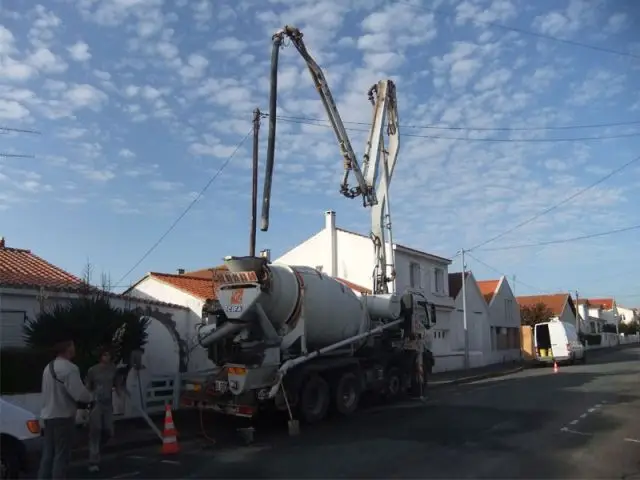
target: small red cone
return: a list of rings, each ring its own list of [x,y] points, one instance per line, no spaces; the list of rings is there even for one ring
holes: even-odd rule
[[[553,367],[553,371],[554,373],[558,373],[558,370],[559,372],[558,366],[556,361],[554,361]]]
[[[164,426],[163,433],[163,443],[161,453],[164,455],[171,454],[175,454],[179,452],[179,448],[177,440],[177,432],[173,421],[171,407],[170,405],[166,405],[165,414]]]

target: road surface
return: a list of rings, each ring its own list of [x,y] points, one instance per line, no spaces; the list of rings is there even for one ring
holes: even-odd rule
[[[460,478],[559,478],[640,480],[640,346],[600,355],[583,365],[561,367],[557,374],[549,368],[530,369],[504,377],[476,382],[468,385],[445,387],[433,392],[426,404],[414,402],[372,408],[349,419],[341,419],[303,430],[301,436],[291,439],[281,433],[272,433],[252,446],[223,449],[201,442],[182,443],[182,453],[169,457],[158,456],[158,448],[140,450],[104,459],[102,471],[94,478]],[[83,464],[74,464],[71,478],[91,478]]]

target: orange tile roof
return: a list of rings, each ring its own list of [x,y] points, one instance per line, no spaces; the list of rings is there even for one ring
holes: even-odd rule
[[[448,277],[449,289],[449,296],[455,299],[458,295],[462,288],[462,273],[460,272],[449,273]],[[466,272],[466,276],[467,278],[470,272]]]
[[[203,278],[208,279],[213,279],[213,271],[228,271],[228,267],[225,265],[220,265],[215,267],[202,269],[186,272],[182,275],[193,277]]]
[[[521,307],[531,307],[539,303],[543,303],[557,316],[561,315],[564,309],[566,304],[570,299],[569,295],[565,293],[558,294],[525,296],[520,296],[516,297],[516,300]]]
[[[212,278],[207,278],[183,274],[170,274],[155,272],[150,272],[147,276],[152,277],[203,300],[216,300],[215,289],[215,285]]]
[[[604,310],[612,310],[615,303],[614,298],[587,298],[585,299],[579,299],[578,302],[580,304],[588,304],[589,306],[602,308]]]
[[[341,278],[335,277],[335,281],[336,280],[351,289],[357,292],[364,294],[371,294],[372,290],[366,288],[349,281]]]
[[[85,284],[81,279],[53,265],[34,254],[30,250],[6,247],[4,240],[0,240],[0,285],[19,287],[74,289],[82,288]]]
[[[500,282],[500,279],[496,280],[491,280],[477,281],[477,284],[487,304],[489,304],[497,291],[498,286]]]

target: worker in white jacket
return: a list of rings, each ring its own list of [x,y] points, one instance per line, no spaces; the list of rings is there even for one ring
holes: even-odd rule
[[[71,360],[75,355],[75,346],[73,341],[69,340],[61,342],[56,345],[56,358],[45,367],[42,377],[42,394],[43,406],[41,412],[41,418],[44,422],[44,444],[38,476],[39,479],[65,479],[67,474],[73,442],[73,437],[75,426],[76,413],[80,404],[92,402],[92,395],[85,387],[81,379],[79,369]]]

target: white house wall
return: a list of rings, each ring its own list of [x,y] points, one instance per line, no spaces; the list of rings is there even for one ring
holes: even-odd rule
[[[183,306],[188,309],[188,320],[177,326],[181,337],[186,341],[190,351],[188,367],[188,371],[196,371],[211,368],[212,364],[208,358],[207,350],[196,345],[197,339],[197,329],[202,321],[202,310],[205,303],[202,299],[198,298],[153,277],[147,277],[136,285],[128,292],[128,296],[137,298],[154,300]]]
[[[486,303],[472,275],[468,275],[466,278],[465,290],[466,288],[467,326],[469,341],[469,350],[472,351],[482,352],[483,357],[486,351],[485,343],[486,331],[488,328],[488,311]],[[462,291],[461,289],[455,300],[455,309],[451,315],[451,343],[452,350],[464,352],[465,343],[464,340],[464,322],[463,299]]]
[[[576,317],[573,313],[568,303],[567,303],[563,311],[558,319],[559,320],[563,322],[569,323],[575,326],[576,324]]]
[[[504,277],[499,284],[498,288],[489,304],[489,314],[488,329],[484,338],[483,352],[487,352],[487,363],[498,363],[521,359],[520,338],[521,318],[520,309],[512,290]],[[518,330],[511,335],[516,335],[518,347],[510,349],[498,350],[498,341],[496,337],[503,327]]]

